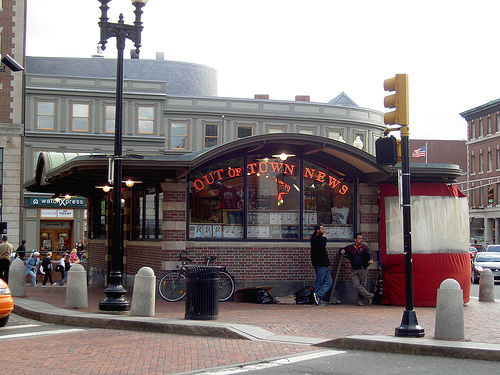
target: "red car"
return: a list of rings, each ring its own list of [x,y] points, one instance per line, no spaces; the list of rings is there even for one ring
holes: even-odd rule
[[[5,283],[3,279],[0,279],[0,328],[6,325],[8,321],[10,314],[14,308],[14,303],[9,286]]]

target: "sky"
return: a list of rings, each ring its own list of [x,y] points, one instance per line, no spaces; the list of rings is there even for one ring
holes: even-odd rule
[[[386,93],[383,88],[384,80],[398,74],[408,74],[409,90],[410,139],[466,139],[467,124],[459,113],[500,98],[500,78],[497,43],[500,0],[432,0],[409,1],[369,0],[255,0],[251,1],[233,0],[150,0],[144,8],[141,59],[156,59],[156,52],[163,52],[166,60],[181,61],[206,65],[217,70],[219,82],[218,93],[220,97],[253,98],[255,94],[269,94],[271,100],[294,100],[296,95],[310,95],[311,102],[326,103],[344,91],[359,107],[386,112],[383,104]],[[42,0],[28,0],[26,55],[31,56],[72,57],[89,57],[96,52],[100,36],[99,32],[100,2],[96,0],[65,0],[52,7]],[[134,20],[133,6],[130,0],[112,0],[109,4],[109,22],[117,22],[119,14],[123,12],[125,23],[132,24]],[[115,38],[109,39],[104,54],[105,58],[117,58]],[[130,41],[125,50],[133,49]]]

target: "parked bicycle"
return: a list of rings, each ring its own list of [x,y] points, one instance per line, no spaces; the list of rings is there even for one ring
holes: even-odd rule
[[[181,265],[177,271],[171,271],[166,273],[160,280],[158,284],[158,291],[161,297],[167,301],[171,302],[175,302],[183,299],[186,293],[186,284],[187,280],[186,275],[186,265],[193,261],[183,254],[188,252],[186,251],[181,251],[180,255]],[[234,277],[227,271],[225,267],[222,267],[219,272],[219,301],[222,302],[229,300],[233,296],[235,289]],[[217,258],[214,256],[205,256],[207,261],[206,265],[208,266],[211,261]]]

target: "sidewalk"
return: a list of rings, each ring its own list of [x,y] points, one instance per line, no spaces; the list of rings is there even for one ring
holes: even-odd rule
[[[425,338],[400,338],[394,336],[394,329],[401,323],[404,307],[379,305],[366,306],[342,305],[315,306],[311,305],[263,305],[247,303],[224,302],[219,304],[219,319],[214,321],[184,320],[185,301],[170,303],[160,299],[156,300],[156,314],[154,318],[113,315],[98,312],[99,303],[105,296],[102,288],[88,288],[89,308],[65,310],[66,287],[27,287],[27,297],[15,297],[15,312],[21,315],[51,323],[106,328],[124,329],[229,338],[233,338],[341,348],[417,354],[427,354],[477,359],[500,360],[500,306],[496,303],[479,302],[473,298],[464,308],[465,340],[457,341],[434,340],[435,308],[415,308],[419,325],[425,329]],[[129,293],[125,296],[131,301],[133,295]]]

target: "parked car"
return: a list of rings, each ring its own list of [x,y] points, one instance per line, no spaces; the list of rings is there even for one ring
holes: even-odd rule
[[[486,251],[486,249],[483,245],[477,244],[470,244],[470,247],[474,247],[476,248],[478,252],[482,252]]]
[[[474,256],[475,256],[478,251],[479,250],[475,247],[471,246],[469,248],[469,252],[471,260],[471,262]]]
[[[485,269],[490,269],[494,276],[494,281],[500,281],[500,252],[478,252],[474,257],[472,263],[471,280],[476,284],[480,283],[479,282],[481,272]]]
[[[488,252],[500,252],[500,245],[488,245],[487,249],[485,250]]]
[[[14,308],[14,303],[9,286],[5,283],[3,279],[0,279],[0,328],[6,325],[9,319],[9,315]]]

